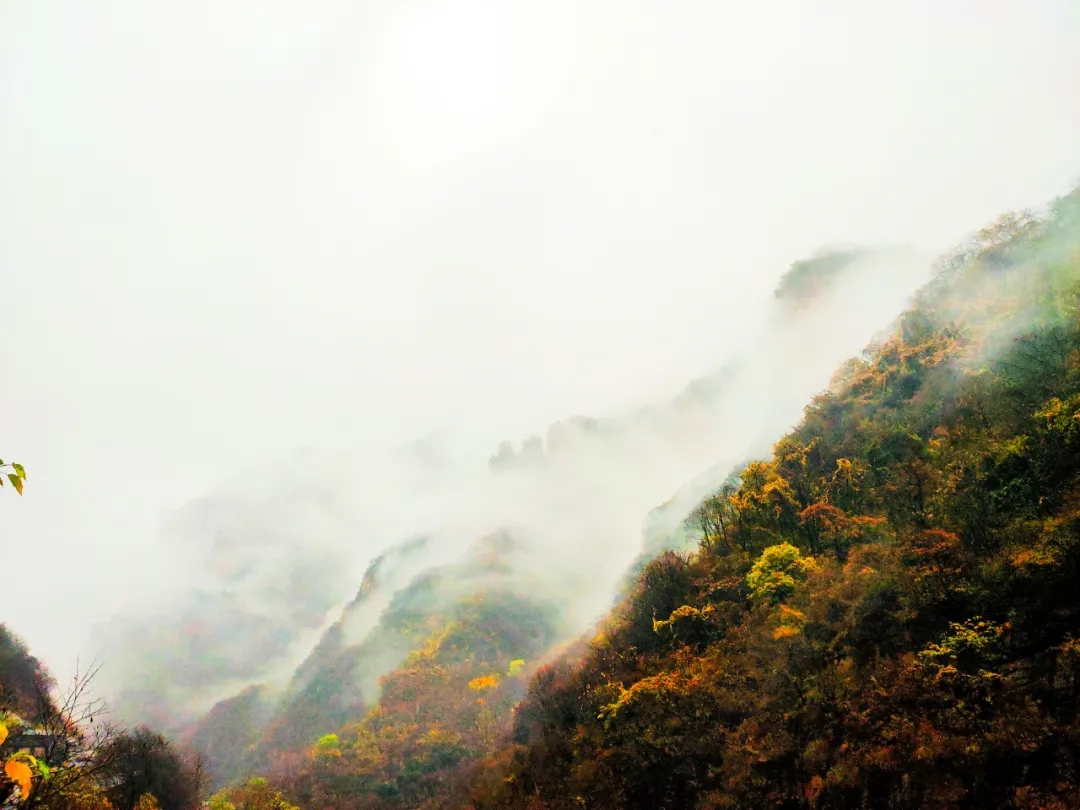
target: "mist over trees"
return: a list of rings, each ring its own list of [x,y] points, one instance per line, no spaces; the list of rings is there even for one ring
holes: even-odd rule
[[[21,640],[4,625],[0,625],[0,760],[5,764],[0,783],[0,801],[23,810],[192,810],[200,806],[207,787],[201,755],[182,750],[160,734],[144,727],[128,730],[114,722],[104,701],[95,695],[96,666],[76,672],[70,682],[59,686]]]
[[[0,2],[0,299],[4,306],[0,409],[0,810],[1078,810],[1080,801],[1080,33],[1077,0],[731,0],[608,0],[148,3],[143,0]]]
[[[42,663],[31,654],[24,641],[0,623],[0,762],[5,763],[0,782],[0,803],[25,810],[192,810],[200,806],[206,785],[203,762],[198,754],[181,752],[162,735],[144,727],[129,731],[111,722],[105,702],[93,692],[98,667],[77,670],[70,682],[61,689]],[[9,480],[21,496],[26,476],[21,464],[9,464]]]
[[[391,545],[369,565],[359,588],[284,682],[248,685],[169,737],[150,728],[113,725],[89,690],[93,669],[62,690],[16,636],[0,626],[0,677],[6,798],[20,806],[184,810],[205,801],[218,810],[314,808],[533,808],[882,808],[965,807],[1072,808],[1080,799],[1074,770],[1080,605],[1077,599],[1080,372],[1080,190],[1053,202],[1046,215],[1005,215],[940,260],[907,309],[860,353],[842,363],[793,428],[765,449],[758,434],[710,465],[711,444],[695,457],[677,492],[647,511],[608,598],[607,616],[584,628],[568,606],[581,597],[597,549],[579,543],[566,549],[581,577],[544,559],[546,534],[508,509],[504,526],[452,547],[423,532]],[[564,477],[587,498],[604,497],[581,471],[580,460],[680,437],[706,413],[723,420],[738,384],[770,378],[746,374],[764,354],[751,354],[688,386],[671,407],[610,419],[569,419],[518,453],[507,445],[484,464],[485,474],[524,504],[559,505],[557,486],[530,502],[529,488]],[[844,248],[795,264],[778,286],[776,331],[791,316],[815,325],[816,306],[858,281],[867,253]],[[603,509],[593,524],[549,522],[548,530],[602,526]]]
[[[413,650],[334,723],[262,748],[259,770],[299,807],[549,808],[990,807],[1069,808],[1080,800],[1074,772],[1075,688],[1071,650],[1080,617],[1075,588],[1075,407],[1080,349],[1079,191],[1054,203],[1046,217],[1006,216],[939,261],[935,276],[893,326],[836,372],[827,390],[812,399],[798,425],[764,456],[731,465],[696,506],[674,498],[653,512],[646,535],[657,550],[643,558],[610,616],[592,633],[552,649],[539,629],[522,634],[541,606],[510,602],[489,577],[513,571],[514,535],[487,544],[452,580],[487,571],[448,603],[440,596],[440,575],[415,577],[404,592],[429,612],[387,608],[376,626],[405,628]],[[350,690],[373,648],[351,647],[335,629],[306,683],[319,685],[285,727],[318,715],[318,705]],[[797,265],[781,287],[810,295],[836,271],[832,258]],[[377,591],[377,565],[353,604]],[[353,648],[355,664],[327,666]]]

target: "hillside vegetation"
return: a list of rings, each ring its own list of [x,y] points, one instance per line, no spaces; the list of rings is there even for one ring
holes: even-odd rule
[[[591,636],[562,647],[559,605],[523,597],[520,576],[506,562],[516,543],[510,534],[480,538],[468,560],[413,574],[410,560],[426,540],[410,539],[376,561],[355,599],[301,666],[282,696],[254,687],[218,705],[191,734],[191,744],[210,758],[213,810],[433,810],[708,809],[1017,808],[1059,810],[1080,807],[1080,188],[1041,216],[1005,215],[939,264],[938,273],[890,332],[845,365],[768,457],[745,464],[694,510],[676,536],[647,536],[649,550],[671,549],[635,565],[623,600]],[[843,250],[795,265],[777,295],[798,303],[832,281],[853,259]],[[669,526],[675,499],[651,515],[656,526]],[[523,463],[510,449],[496,458],[498,467]],[[20,678],[39,679],[34,663]]]
[[[202,763],[198,757],[173,745],[165,736],[145,727],[126,729],[111,723],[104,703],[93,696],[94,669],[80,673],[65,687],[60,689],[43,665],[30,654],[24,642],[4,625],[0,626],[0,807],[27,810],[197,810],[206,791]]]
[[[431,630],[418,652],[384,679],[378,703],[272,775],[285,794],[302,807],[562,810],[572,808],[1072,808],[1080,806],[1080,736],[1080,310],[1080,191],[1056,202],[1047,217],[1005,216],[947,259],[891,334],[845,365],[768,459],[748,464],[687,520],[700,545],[693,554],[666,553],[647,564],[628,595],[594,637],[549,658],[524,687],[519,676],[541,649],[542,632],[523,632],[536,614],[489,596],[466,601],[456,618]]]
[[[1048,218],[1005,217],[948,260],[892,335],[841,369],[831,389],[808,405],[803,422],[776,445],[772,459],[747,465],[735,483],[707,500],[692,519],[701,530],[700,550],[688,557],[669,553],[649,563],[633,593],[576,660],[562,660],[539,671],[517,713],[511,741],[442,806],[485,808],[1074,808],[1080,806],[1077,766],[1080,744],[1080,323],[1080,192],[1057,202]]]
[[[199,756],[175,747],[165,736],[144,726],[129,730],[111,723],[104,703],[92,694],[96,669],[77,671],[66,688],[60,688],[45,666],[31,653],[23,640],[0,622],[0,808],[28,810],[196,810],[205,792],[204,764]],[[21,496],[27,475],[21,464],[0,462],[0,471]]]

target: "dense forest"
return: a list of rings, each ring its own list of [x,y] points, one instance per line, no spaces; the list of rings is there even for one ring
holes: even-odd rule
[[[668,554],[649,563],[634,592],[579,654],[542,668],[514,718],[511,740],[474,773],[467,787],[441,806],[561,808],[751,808],[1078,807],[1080,596],[1076,590],[1080,545],[1080,192],[1055,203],[1049,217],[1007,216],[948,259],[891,336],[844,366],[831,388],[808,405],[802,424],[776,444],[772,458],[745,466],[734,483],[705,501],[694,516],[702,540],[693,555]]]
[[[253,688],[218,706],[184,742],[207,755],[215,810],[447,808],[552,810],[626,808],[1020,808],[1058,810],[1080,807],[1080,341],[1080,189],[1052,204],[1045,215],[1006,215],[940,261],[937,273],[890,332],[845,365],[768,457],[747,463],[693,511],[683,528],[694,548],[664,552],[645,564],[612,614],[588,637],[560,646],[557,606],[524,598],[498,575],[513,538],[487,537],[473,560],[417,579],[382,611],[381,635],[367,646],[348,646],[340,622],[299,671],[284,710]],[[28,694],[51,690],[43,669],[9,639],[0,651],[0,682],[29,684],[8,697],[8,717],[33,713]],[[780,291],[815,286],[836,262],[798,264]],[[124,808],[123,775],[90,781],[103,800]],[[381,647],[402,650],[404,661],[380,677],[371,666]],[[380,574],[376,564],[353,604],[360,611]],[[188,807],[147,788],[146,806]],[[51,781],[35,770],[31,799]],[[188,761],[168,747],[179,773]],[[111,762],[126,761],[110,741]]]

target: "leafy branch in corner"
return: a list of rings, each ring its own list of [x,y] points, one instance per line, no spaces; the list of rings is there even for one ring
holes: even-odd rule
[[[0,458],[0,486],[4,485],[5,476],[7,479],[20,495],[22,495],[24,483],[26,479],[26,472],[22,464],[11,462],[5,462]]]

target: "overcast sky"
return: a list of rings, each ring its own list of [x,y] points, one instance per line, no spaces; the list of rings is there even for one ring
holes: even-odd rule
[[[823,244],[905,242],[939,249],[1007,209],[1043,203],[1080,180],[1080,6],[1073,0],[833,0],[803,1],[477,0],[146,2],[142,0],[0,0],[0,455],[27,465],[27,496],[0,500],[0,541],[6,563],[25,558],[0,591],[0,614],[61,672],[83,646],[88,625],[156,588],[168,568],[157,553],[159,519],[234,472],[299,447],[350,448],[398,442],[447,425],[491,446],[574,412],[602,414],[681,383],[724,357],[785,265]]]

